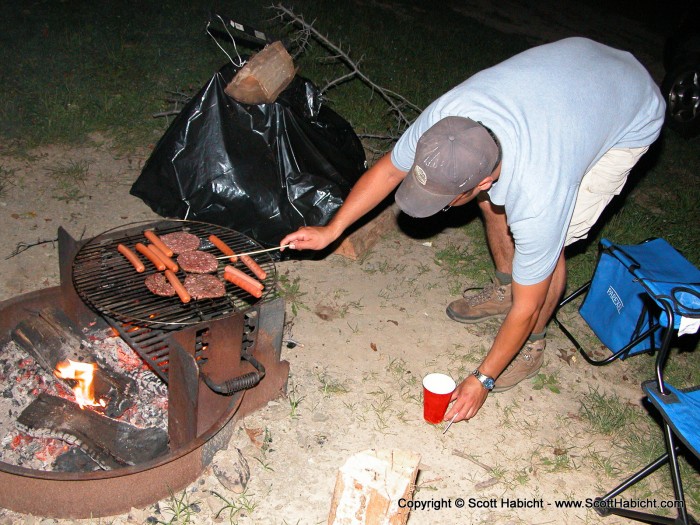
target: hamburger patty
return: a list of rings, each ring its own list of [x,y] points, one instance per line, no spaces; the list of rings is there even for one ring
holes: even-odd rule
[[[174,289],[163,274],[159,272],[150,275],[146,277],[145,282],[146,287],[153,293],[160,296],[169,297],[176,295],[176,293]]]
[[[208,274],[189,274],[186,278],[183,284],[191,296],[195,300],[199,299],[216,298],[224,296],[226,292],[224,284],[215,276]]]
[[[218,261],[215,256],[209,253],[201,251],[187,251],[180,254],[177,258],[177,263],[185,272],[202,274],[215,272],[218,266]]]
[[[174,232],[160,236],[161,241],[167,245],[173,252],[177,254],[185,252],[197,250],[199,248],[200,242],[199,238],[192,234],[185,232]]]

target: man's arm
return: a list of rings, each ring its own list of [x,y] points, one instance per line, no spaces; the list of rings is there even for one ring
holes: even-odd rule
[[[387,153],[366,172],[362,176],[354,186],[344,203],[327,225],[323,227],[303,227],[281,239],[280,246],[289,244],[291,249],[323,249],[338,238],[348,227],[383,201],[401,182],[407,174],[395,167],[391,161],[391,153]]]
[[[495,378],[503,371],[521,348],[531,333],[537,321],[548,294],[552,278],[551,274],[546,280],[533,285],[519,285],[513,281],[513,304],[500,329],[489,352],[479,367],[480,372]],[[445,415],[445,419],[451,419],[455,414],[459,414],[455,421],[474,417],[483,404],[487,396],[488,392],[476,378],[470,375],[459,384],[452,397],[454,403]]]

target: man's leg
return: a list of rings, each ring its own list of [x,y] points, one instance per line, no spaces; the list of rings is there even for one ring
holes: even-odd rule
[[[482,213],[484,219],[487,242],[497,271],[503,274],[510,276],[512,272],[512,266],[515,248],[512,236],[508,227],[504,207],[492,204],[486,192],[481,192],[477,197],[477,202]]]
[[[564,292],[566,281],[566,268],[563,249],[554,270],[544,303],[532,332],[525,344],[506,369],[498,376],[493,391],[498,392],[506,391],[524,380],[535,376],[539,371],[543,363],[546,344],[546,327]]]
[[[597,221],[607,204],[622,190],[631,169],[646,151],[647,147],[609,150],[583,178],[578,193],[571,222],[568,228],[565,242],[566,246],[578,240],[586,237],[591,226]],[[563,249],[553,273],[551,283],[542,309],[532,333],[525,345],[496,381],[494,392],[505,391],[515,386],[521,381],[537,374],[542,364],[544,356],[546,327],[556,308],[565,289],[566,281],[566,269]]]
[[[504,317],[508,312],[512,304],[511,275],[515,247],[506,221],[506,217],[503,207],[494,205],[490,201],[486,192],[482,192],[476,198],[483,215],[487,241],[496,269],[496,279],[493,284],[485,287],[475,294],[468,295],[449,304],[446,311],[450,318],[459,322],[468,323],[474,323],[495,317]]]
[[[555,268],[545,301],[537,321],[533,330],[533,334],[537,334],[544,333],[547,325],[559,303],[564,293],[566,285],[566,264],[563,250],[562,250]]]

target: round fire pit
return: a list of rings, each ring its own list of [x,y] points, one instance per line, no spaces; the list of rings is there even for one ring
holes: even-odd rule
[[[52,309],[60,311],[81,329],[100,327],[107,329],[121,323],[153,321],[149,326],[164,343],[167,374],[159,373],[168,385],[168,452],[138,464],[113,469],[84,472],[63,472],[36,470],[0,461],[0,506],[19,512],[54,518],[83,518],[109,516],[126,512],[133,507],[144,507],[183,489],[198,477],[211,462],[215,453],[229,443],[235,421],[285,392],[289,364],[279,360],[284,319],[284,302],[273,294],[276,275],[273,263],[267,254],[258,258],[267,272],[266,295],[257,299],[227,285],[227,295],[220,300],[192,301],[192,305],[178,304],[177,298],[150,298],[151,292],[139,289],[147,273],[123,272],[122,265],[129,264],[116,250],[116,244],[140,242],[144,229],[154,229],[159,235],[172,231],[192,232],[203,240],[200,249],[219,255],[216,248],[206,243],[207,235],[216,234],[238,253],[260,249],[258,244],[236,232],[204,223],[168,220],[154,223],[138,223],[110,231],[84,242],[77,242],[63,230],[59,229],[59,263],[62,277],[61,285],[21,295],[0,303],[0,354],[12,338],[17,326],[36,313]],[[215,383],[225,382],[231,377],[249,374],[253,367],[241,357],[244,353],[255,358],[265,370],[264,378],[254,387],[226,395],[212,391],[201,378],[204,372]],[[148,303],[151,314],[145,315],[139,309],[144,302]],[[121,302],[113,298],[125,289]],[[219,265],[230,264],[226,258]]]

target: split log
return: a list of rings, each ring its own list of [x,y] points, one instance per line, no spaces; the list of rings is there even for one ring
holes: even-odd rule
[[[78,335],[79,331],[62,311],[53,308],[47,308],[35,313],[19,323],[12,331],[12,340],[36,360],[39,365],[48,373],[53,374],[58,363],[69,359],[78,362],[94,362],[95,359],[90,350],[86,348]],[[96,398],[107,400],[106,414],[111,417],[117,417],[134,404],[129,395],[135,388],[135,383],[131,378],[100,367],[94,373],[94,390]],[[58,378],[67,386],[73,387],[69,381]]]
[[[238,101],[245,104],[256,104],[271,103],[275,101],[280,93],[289,85],[296,73],[293,60],[280,41],[268,45],[262,50],[251,58],[246,64],[234,77],[225,89],[226,94]]]
[[[328,521],[328,525],[394,525],[405,524],[408,518],[409,509],[404,506],[399,506],[399,499],[411,500],[421,456],[413,452],[400,450],[376,450],[372,449],[361,452],[350,457],[338,472]]]
[[[340,255],[352,260],[357,260],[364,256],[379,240],[383,236],[389,232],[398,229],[397,218],[398,208],[394,206],[389,206],[376,216],[371,218],[366,222],[361,221],[357,223],[356,228],[344,238],[340,244],[332,253]]]
[[[168,433],[158,428],[141,428],[103,416],[89,409],[81,409],[77,404],[59,397],[41,393],[20,415],[16,422],[19,429],[34,437],[50,437],[62,440],[79,447],[104,469],[111,469],[138,464],[151,460],[167,452],[168,448]]]

